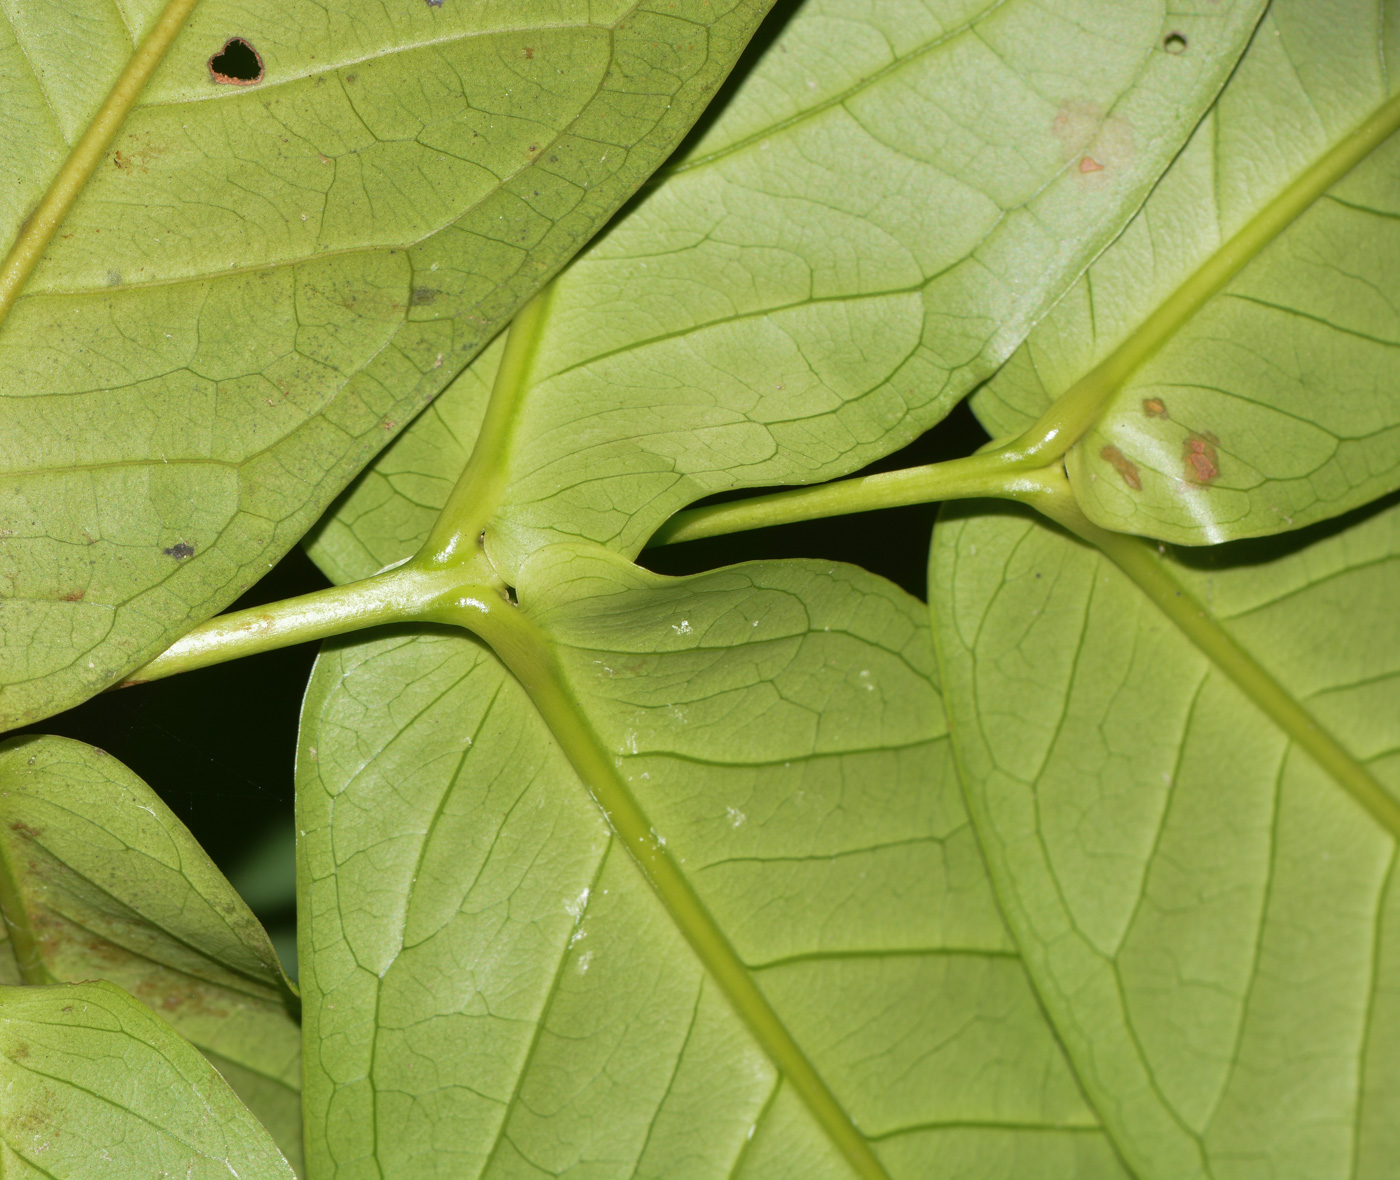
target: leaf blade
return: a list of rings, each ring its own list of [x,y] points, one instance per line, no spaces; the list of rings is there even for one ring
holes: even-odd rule
[[[303,966],[311,1072],[307,1100],[330,1174],[351,1174],[373,1156],[384,1175],[500,1175],[591,1166],[604,1176],[851,1176],[828,1141],[656,899],[524,695],[493,656],[472,639],[403,635],[326,649],[309,695],[302,736]],[[688,579],[658,579],[598,551],[564,546],[534,558],[517,592],[556,644],[568,686],[666,848],[767,999],[893,1175],[917,1177],[943,1143],[990,1175],[1014,1175],[1039,1135],[1047,1177],[1082,1161],[1089,1176],[1119,1173],[1041,1019],[994,912],[956,793],[950,791],[927,642],[914,603],[875,577],[816,563],[763,563]],[[382,1118],[378,1145],[367,1128],[372,1094],[392,1083],[402,1104],[408,1062],[436,1061],[421,1085],[457,1087],[457,1103]],[[951,1084],[986,1046],[995,1040],[1001,1066],[976,1086]],[[403,981],[431,978],[452,990],[423,1007]],[[381,1012],[379,1033],[352,1036],[357,1005]],[[823,696],[846,703],[825,728],[805,716]],[[878,1029],[861,1031],[873,1006],[891,1015]],[[400,1045],[400,1027],[419,1030],[411,1054]],[[394,702],[386,712],[364,707],[379,694]],[[955,1123],[995,1122],[985,1133]]]
[[[357,21],[314,5],[262,5],[231,28],[231,14],[199,8],[28,283],[0,337],[1,403],[0,551],[6,555],[3,718],[11,726],[74,703],[155,654],[188,627],[226,605],[300,535],[355,472],[475,354],[523,300],[578,248],[672,147],[732,63],[764,9],[764,0],[687,1],[678,8],[637,0],[596,6],[561,0],[554,20],[522,21],[510,4],[469,9],[411,6]],[[218,86],[204,60],[235,32],[263,51],[265,79],[248,88]],[[12,235],[28,209],[23,179],[1,224]],[[52,143],[28,152],[42,176],[63,140],[55,128]],[[44,107],[30,76],[31,116]],[[21,43],[7,60],[23,70]]]
[[[1131,1167],[1143,1176],[1230,1174],[1242,1157],[1266,1160],[1282,1176],[1384,1175],[1381,1154],[1400,1094],[1383,1066],[1393,1028],[1394,838],[1357,806],[1104,558],[1018,513],[961,522],[948,515],[932,555],[939,642],[972,811],[1003,907],[1041,995],[1088,1091]],[[1212,613],[1395,793],[1395,654],[1385,602],[1394,589],[1397,515],[1392,504],[1348,524],[1243,554],[1245,561],[1164,562],[1187,589],[1206,594]],[[1366,616],[1384,630],[1351,627]]]
[[[49,987],[6,988],[0,995],[0,1035],[4,1041],[4,1063],[9,1101],[1,1124],[6,1168],[25,1176],[86,1178],[113,1175],[113,1166],[128,1175],[173,1165],[192,1177],[225,1177],[231,1172],[253,1178],[290,1178],[294,1174],[263,1129],[235,1097],[211,1065],[144,1006],[110,983],[90,983]]]
[[[100,750],[66,738],[18,738],[0,746],[0,907],[27,984],[67,983],[100,977],[122,988],[155,1012],[205,1055],[275,1136],[283,1153],[299,1169],[301,1164],[300,1029],[292,1010],[296,1001],[264,931],[181,823],[137,776]]]
[[[916,2],[863,9],[832,1],[802,5],[746,76],[727,108],[681,161],[554,285],[510,449],[499,459],[510,480],[487,540],[488,552],[509,583],[536,545],[588,539],[633,557],[666,516],[697,498],[734,487],[831,479],[895,449],[938,421],[972,386],[990,374],[1136,207],[1225,78],[1261,10],[1254,3],[1218,7],[1204,15],[1087,1],[1053,13],[1030,4],[967,4],[937,15]],[[376,568],[408,554],[401,542],[441,500],[420,498],[457,469],[408,468],[431,452],[456,450],[434,415],[413,428],[432,439],[405,443],[342,504],[352,529],[329,523],[311,550],[329,569]],[[450,395],[465,404],[444,409],[458,438],[478,417],[476,400],[491,382],[491,357]],[[1160,39],[1177,26],[1189,29],[1199,56],[1165,54]],[[1003,141],[1020,145],[1010,154],[986,147]],[[1097,151],[1096,171],[1078,168]]]
[[[1383,65],[1393,36],[1370,3],[1346,1],[1324,6],[1283,3],[1272,6],[1230,86],[1136,219],[974,405],[998,434],[1019,428],[1061,390],[1085,403],[1084,427],[1096,423],[1066,457],[1073,485],[1088,515],[1100,526],[1192,545],[1284,531],[1348,511],[1395,488],[1395,394],[1388,357],[1396,334],[1383,313],[1394,245],[1386,203],[1400,156],[1393,136],[1400,114]],[[1382,30],[1378,54],[1366,27],[1369,20]]]

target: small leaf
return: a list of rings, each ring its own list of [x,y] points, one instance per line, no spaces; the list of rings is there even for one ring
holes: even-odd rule
[[[103,751],[66,738],[19,738],[0,744],[0,906],[18,964],[27,983],[66,982],[100,978],[119,985],[160,1015],[207,1056],[274,1135],[286,1156],[300,1168],[300,1030],[288,1004],[296,1003],[264,931],[180,821],[138,777]]]
[[[1102,555],[1019,512],[976,516],[948,510],[936,530],[929,580],[952,727],[971,811],[1004,913],[1058,1035],[1125,1162],[1141,1180],[1264,1175],[1302,1180],[1380,1180],[1393,1176],[1400,1149],[1400,879],[1396,871],[1396,831],[1385,830],[1297,745],[1308,734],[1284,731]],[[1383,787],[1400,798],[1400,511],[1393,501],[1351,520],[1270,541],[1163,557],[1162,565]]]
[[[936,13],[919,0],[853,6],[844,0],[812,0],[790,16],[713,125],[556,284],[526,374],[509,393],[520,402],[518,427],[498,460],[508,482],[487,549],[508,583],[533,549],[558,540],[588,538],[632,557],[669,514],[704,495],[736,487],[821,481],[853,470],[920,435],[996,368],[1136,209],[1228,75],[1263,5],[1243,0],[1164,18],[1159,5],[1085,0],[1052,6],[1018,1],[953,5]],[[459,448],[469,447],[495,359],[487,354],[449,392],[441,412],[423,416],[346,501],[311,550],[336,577],[368,573],[411,552],[461,467]],[[1190,53],[1168,55],[1161,42],[1172,31],[1190,35]]]
[[[1226,91],[1131,225],[1036,331],[1006,369],[972,399],[980,418],[998,436],[1019,430],[1107,358],[1134,354],[1132,370],[1107,396],[1099,422],[1066,457],[1071,481],[1085,512],[1101,526],[1191,545],[1280,532],[1345,512],[1400,486],[1400,198],[1400,102],[1387,61],[1397,53],[1395,25],[1382,20],[1378,0],[1281,0],[1273,4]],[[1212,282],[1215,269],[1247,262],[1222,288]],[[1302,214],[1279,233],[1280,209],[1298,201]]]
[[[375,6],[260,0],[247,6],[198,6],[89,179],[0,330],[0,728],[55,712],[107,686],[236,597],[305,531],[352,475],[469,361],[527,297],[582,245],[673,147],[717,87],[765,10],[767,0],[558,0],[523,18],[518,0]],[[0,199],[0,249],[9,248],[158,12],[148,3],[72,21],[53,6],[31,6],[0,28],[1,133],[8,155]],[[257,55],[264,72],[255,85],[223,85],[208,62],[236,36]]]
[[[292,1170],[263,1129],[208,1062],[144,1006],[110,983],[87,983],[68,986],[0,988],[0,1081],[6,1098],[0,1116],[0,1141],[5,1175],[37,1180],[106,1180],[113,1177],[177,1176],[191,1180],[293,1180]]]
[[[336,645],[323,652],[307,696],[298,764],[304,918],[308,1150],[317,1177],[451,1178],[583,1174],[604,1178],[791,1180],[852,1176],[821,1124],[764,1052],[755,1001],[705,969],[692,945],[697,920],[667,886],[655,893],[590,797],[608,785],[583,781],[519,685],[475,639],[418,633]],[[671,856],[725,942],[893,1178],[925,1180],[932,1160],[978,1179],[1123,1177],[1045,1024],[995,911],[952,773],[922,606],[874,575],[815,562],[758,563],[684,579],[657,578],[591,546],[552,546],[524,567],[519,607],[547,631],[563,672],[572,735],[593,733],[652,826],[646,840]]]

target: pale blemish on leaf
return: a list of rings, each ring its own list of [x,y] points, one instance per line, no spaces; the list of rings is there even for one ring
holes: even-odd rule
[[[1184,445],[1184,459],[1186,466],[1188,479],[1197,484],[1204,485],[1208,484],[1219,476],[1216,447],[1219,441],[1217,437],[1209,432],[1198,434],[1193,432],[1188,437]]]
[[[1117,471],[1129,488],[1135,491],[1141,490],[1142,486],[1141,479],[1136,465],[1126,457],[1118,447],[1111,445],[1106,445],[1101,449],[1100,456]]]

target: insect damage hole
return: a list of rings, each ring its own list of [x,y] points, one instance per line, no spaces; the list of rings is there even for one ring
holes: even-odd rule
[[[1179,55],[1186,53],[1188,45],[1187,37],[1178,32],[1173,32],[1164,37],[1163,48],[1168,54]]]
[[[264,78],[264,65],[260,56],[250,43],[240,37],[233,37],[228,40],[220,51],[209,58],[208,67],[214,83],[244,86],[254,85]]]

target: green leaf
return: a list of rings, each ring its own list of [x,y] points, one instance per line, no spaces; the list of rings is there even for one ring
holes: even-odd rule
[[[968,802],[1002,907],[1046,1011],[1123,1158],[1139,1178],[1254,1177],[1375,1180],[1394,1175],[1400,1140],[1400,877],[1396,872],[1396,840],[1303,751],[1317,731],[1273,722],[1259,693],[1242,692],[1216,653],[1195,645],[1104,556],[1019,512],[973,516],[949,510],[937,528],[929,573],[941,667]],[[1400,795],[1400,507],[1393,500],[1354,518],[1284,538],[1161,558],[1160,567],[1222,635],[1242,646],[1394,799]]]
[[[292,1180],[294,1174],[269,1137],[208,1062],[144,1006],[110,983],[86,983],[69,986],[0,988],[0,1081],[6,1097],[0,1117],[0,1168],[15,1180],[108,1180],[115,1177],[178,1176],[192,1180]]]
[[[139,777],[101,750],[59,737],[24,737],[0,744],[0,909],[10,936],[6,970],[17,970],[29,985],[101,978],[118,985],[149,1006],[205,1054],[276,1139],[284,1154],[301,1170],[300,1030],[288,1006],[296,1003],[264,931],[183,825]]]
[[[1056,5],[978,0],[934,7],[920,1],[813,0],[798,7],[701,140],[555,286],[522,378],[512,389],[520,417],[499,458],[506,485],[487,548],[507,582],[540,544],[583,537],[633,556],[670,513],[707,494],[735,487],[822,480],[852,471],[923,433],[1001,362],[1136,209],[1230,72],[1263,5],[1253,0],[1199,7],[1083,0]],[[497,359],[489,353],[384,456],[316,539],[312,555],[337,579],[370,572],[411,552],[442,504],[474,435]],[[1163,39],[1186,31],[1193,52],[1174,56]]]
[[[930,1176],[929,1161],[978,1180],[1123,1176],[1044,1021],[995,909],[952,772],[923,606],[872,574],[815,562],[758,563],[679,580],[650,575],[599,549],[560,545],[541,551],[522,570],[519,611],[547,634],[561,689],[539,710],[487,647],[465,635],[410,633],[327,647],[308,688],[298,764],[309,1157],[316,1177],[638,1176],[669,1180]],[[830,1144],[841,1133],[838,1117],[886,1169],[853,1173]],[[800,1097],[803,1070],[829,1087],[840,1105],[824,1116]],[[585,780],[578,771],[591,741],[601,753]]]
[[[65,0],[26,8],[0,25],[0,139],[8,161],[0,194],[0,244],[39,249],[44,217],[29,217],[53,179],[72,207],[34,271],[0,274],[0,317],[19,283],[23,291],[0,330],[0,727],[19,724],[90,696],[235,598],[305,531],[352,475],[482,347],[523,301],[576,250],[669,152],[722,80],[767,6],[763,0],[549,0],[523,16],[516,0],[365,6],[280,0],[237,6],[202,4],[179,33],[107,151],[73,179],[59,169],[82,159],[81,135],[159,12],[149,0],[101,9]],[[264,75],[254,86],[219,84],[207,60],[236,35],[260,54]]]
[[[1066,457],[1074,490],[1090,519],[1105,527],[1192,545],[1279,532],[1343,513],[1400,485],[1400,384],[1395,375],[1400,326],[1400,141],[1391,134],[1400,123],[1394,79],[1400,26],[1379,0],[1277,0],[1268,13],[1227,90],[1131,225],[1038,328],[1006,369],[973,399],[978,415],[998,436],[1023,428],[1064,391],[1078,385],[1103,403],[1101,420]]]

